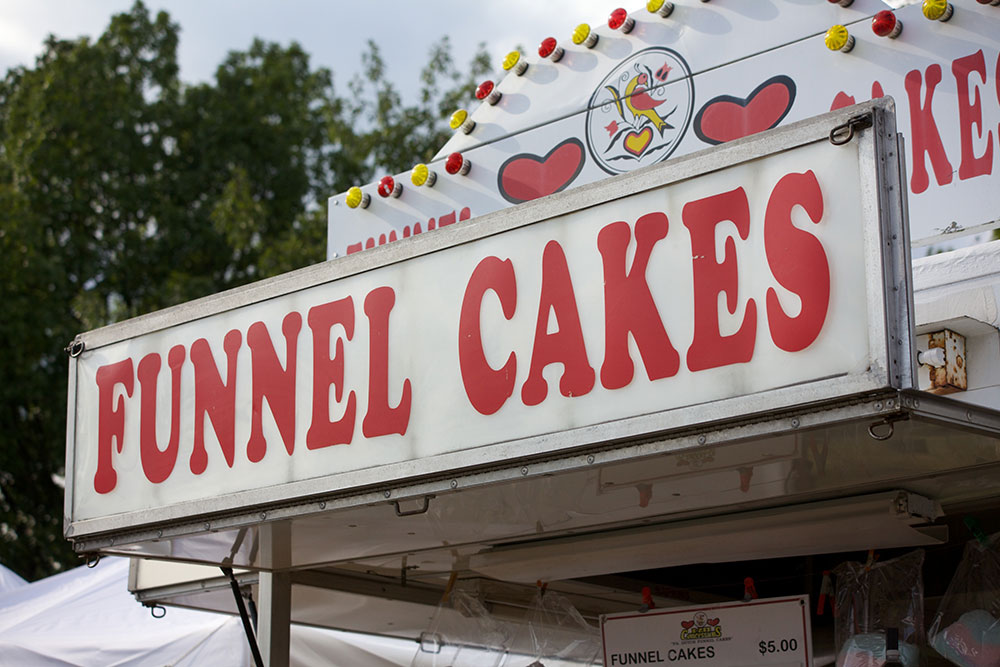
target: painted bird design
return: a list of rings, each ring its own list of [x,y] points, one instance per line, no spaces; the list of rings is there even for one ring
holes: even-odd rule
[[[623,119],[626,118],[623,107],[627,108],[636,118],[643,117],[650,121],[662,136],[665,130],[674,128],[655,110],[666,100],[657,100],[648,93],[650,78],[647,72],[640,72],[629,81],[624,90],[624,94],[620,95],[613,86],[605,86],[610,93],[619,113]]]

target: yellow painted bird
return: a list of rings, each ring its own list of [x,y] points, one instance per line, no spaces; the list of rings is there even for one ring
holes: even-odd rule
[[[657,100],[648,94],[649,78],[648,74],[643,72],[638,74],[630,80],[621,96],[613,86],[605,86],[610,91],[619,113],[625,119],[623,104],[636,117],[646,117],[662,135],[666,129],[674,129],[671,125],[659,115],[655,108],[661,105],[665,100]]]

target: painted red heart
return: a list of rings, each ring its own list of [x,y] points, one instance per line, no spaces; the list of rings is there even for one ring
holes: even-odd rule
[[[708,101],[700,110],[695,118],[694,129],[697,136],[704,142],[715,145],[757,133],[777,126],[789,112],[795,99],[796,89],[794,81],[789,76],[779,75],[765,81],[745,98],[723,95]]]
[[[528,201],[561,191],[571,184],[579,174],[584,164],[585,149],[579,139],[572,137],[560,143],[543,156],[526,153],[515,155],[504,162],[498,170],[498,188],[501,195],[508,201],[516,204]]]
[[[713,626],[719,625],[718,624],[720,620],[719,618],[713,618],[715,619],[710,619],[707,621],[708,625]]]
[[[681,621],[681,624],[684,629],[689,629],[694,626],[694,621]]]

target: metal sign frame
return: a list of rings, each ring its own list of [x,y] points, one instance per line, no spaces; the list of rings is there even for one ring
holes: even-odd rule
[[[896,132],[893,101],[880,99],[609,179],[479,218],[475,221],[328,262],[83,334],[73,344],[78,354],[70,359],[67,439],[66,534],[80,551],[115,545],[115,536],[142,539],[164,534],[151,528],[182,524],[195,531],[204,517],[228,517],[229,525],[258,523],[273,519],[272,509],[292,506],[312,498],[338,498],[338,508],[370,503],[379,489],[417,487],[433,480],[474,473],[479,484],[491,484],[512,474],[525,474],[524,462],[547,461],[597,450],[612,443],[647,442],[692,425],[717,425],[754,415],[769,417],[808,405],[852,404],[874,394],[911,388],[915,385],[912,352],[912,296],[909,281],[909,254],[899,137]],[[247,306],[538,223],[641,192],[690,179],[793,148],[831,140],[835,133],[856,143],[862,177],[860,199],[864,217],[865,268],[868,297],[870,368],[859,375],[829,378],[767,391],[428,457],[144,510],[83,519],[74,515],[78,447],[76,417],[79,365],[89,352],[108,345]],[[381,497],[407,497],[386,492]]]

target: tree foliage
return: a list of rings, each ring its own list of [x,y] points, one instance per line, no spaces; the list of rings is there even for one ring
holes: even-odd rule
[[[179,78],[177,60],[179,28],[164,11],[153,16],[141,2],[114,18],[99,39],[48,40],[34,67],[11,69],[0,83],[0,229],[0,338],[13,348],[0,357],[0,562],[32,579],[77,562],[62,534],[67,362],[63,349],[76,333],[324,260],[327,197],[382,172],[396,173],[431,157],[448,136],[445,112],[471,99],[475,80],[489,69],[482,46],[465,76],[457,72],[447,37],[432,49],[417,103],[404,104],[373,41],[363,55],[361,72],[338,94],[331,71],[314,67],[300,46],[254,41],[247,50],[231,52],[218,67],[213,82],[187,86]]]

